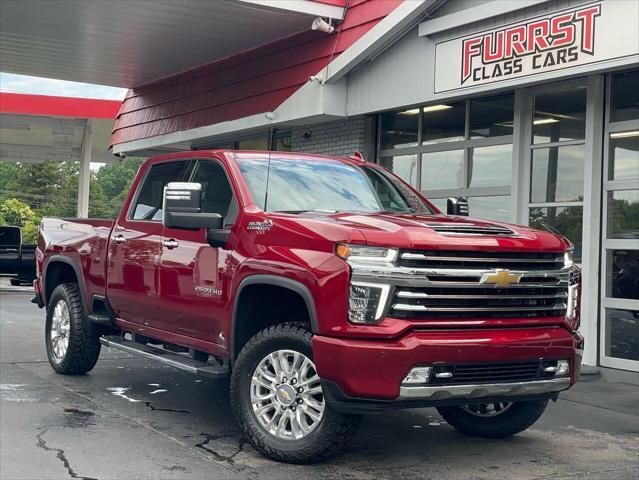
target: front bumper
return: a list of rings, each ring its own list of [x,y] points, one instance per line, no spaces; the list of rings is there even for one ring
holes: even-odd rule
[[[401,408],[458,404],[479,399],[506,400],[516,398],[520,400],[556,396],[559,391],[569,388],[578,378],[583,342],[582,337],[561,327],[537,328],[423,330],[410,332],[396,340],[360,340],[315,336],[313,340],[314,358],[318,373],[322,377],[329,402],[344,404],[358,404],[369,409]],[[570,359],[570,377],[511,383],[489,383],[454,385],[437,385],[401,386],[402,381],[410,369],[419,365],[527,361],[541,359]]]

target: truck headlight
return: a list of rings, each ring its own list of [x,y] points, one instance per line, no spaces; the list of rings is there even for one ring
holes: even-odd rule
[[[374,247],[363,245],[359,245],[340,243],[338,243],[335,250],[336,255],[350,262],[359,263],[371,263],[380,264],[391,263],[395,261],[397,257],[398,251],[397,249],[381,247]]]
[[[359,282],[351,282],[349,296],[349,305],[348,318],[351,323],[364,324],[377,324],[382,318],[390,289],[390,285]]]

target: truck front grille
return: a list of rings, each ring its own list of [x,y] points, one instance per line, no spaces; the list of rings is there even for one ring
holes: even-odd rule
[[[573,271],[564,267],[563,253],[543,253],[451,251],[402,251],[398,260],[398,267],[424,276],[427,282],[408,282],[394,287],[390,307],[389,316],[397,318],[418,319],[522,318],[566,316],[576,293],[570,286],[576,283],[577,277]],[[481,280],[485,274],[494,274],[499,270],[507,270],[520,276],[518,282],[507,285],[498,285]]]
[[[563,268],[564,264],[563,254],[553,253],[488,252],[474,251],[410,251],[401,253],[398,264],[400,266],[415,268],[457,268],[490,269],[497,268],[516,270],[557,270]]]
[[[524,382],[553,378],[555,372],[546,372],[544,368],[555,365],[557,361],[549,360],[535,360],[531,361],[487,363],[441,364],[433,366],[429,385],[477,384],[486,383],[501,383]],[[446,377],[440,378],[436,375],[444,373]]]

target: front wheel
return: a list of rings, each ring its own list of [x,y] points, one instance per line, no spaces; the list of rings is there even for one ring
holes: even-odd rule
[[[298,323],[285,323],[270,327],[260,332],[248,342],[242,350],[234,367],[231,382],[231,401],[236,419],[250,443],[265,456],[280,461],[299,464],[320,461],[336,453],[350,440],[359,425],[361,417],[339,414],[331,410],[326,403],[313,360],[311,341],[312,333],[306,325]]]
[[[548,403],[547,398],[542,400],[518,402],[497,402],[477,404],[473,404],[462,406],[438,407],[439,413],[449,424],[462,433],[476,437],[489,438],[505,438],[517,434],[533,425],[542,415]]]
[[[57,286],[51,296],[47,310],[45,333],[47,356],[52,367],[56,373],[70,375],[83,374],[91,370],[95,365],[99,357],[101,346],[98,335],[84,313],[79,287],[74,283],[66,283]]]

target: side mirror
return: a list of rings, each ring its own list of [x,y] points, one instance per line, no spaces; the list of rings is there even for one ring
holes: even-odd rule
[[[469,211],[468,200],[464,197],[458,197],[456,198],[452,197],[447,199],[447,215],[469,216]]]
[[[223,219],[221,215],[216,213],[201,213],[201,203],[202,199],[201,184],[197,183],[177,182],[171,182],[165,186],[163,194],[163,222],[164,226],[171,228],[193,230],[199,230],[200,228],[213,229],[222,229],[223,225]]]

